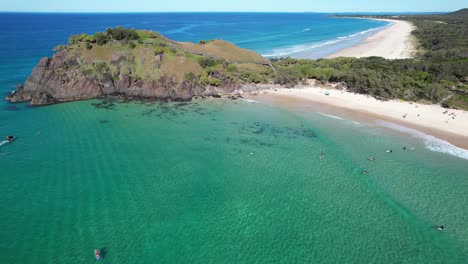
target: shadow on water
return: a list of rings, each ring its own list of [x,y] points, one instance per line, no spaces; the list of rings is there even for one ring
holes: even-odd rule
[[[7,105],[3,107],[3,110],[8,111],[20,111],[23,109],[15,105]]]
[[[101,257],[104,258],[105,258],[108,252],[108,249],[105,247],[104,247],[100,249],[101,253]]]

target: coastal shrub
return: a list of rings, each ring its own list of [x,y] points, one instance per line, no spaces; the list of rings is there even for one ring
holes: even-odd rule
[[[157,56],[162,54],[165,53],[166,49],[164,47],[158,46],[154,48],[154,54]]]
[[[91,76],[93,73],[94,72],[93,69],[89,68],[88,68],[84,70],[83,73],[85,76]]]
[[[54,46],[53,51],[59,52],[57,51],[61,51],[64,50],[68,47],[64,45],[59,45],[55,47]]]
[[[75,44],[77,44],[81,42],[91,43],[95,43],[96,42],[94,36],[86,34],[82,33],[84,34],[74,35],[70,36],[69,39],[68,43],[72,45]]]
[[[108,66],[105,62],[101,61],[95,61],[93,64],[94,70],[96,73],[103,74],[108,72],[109,71],[109,67]]]
[[[200,45],[204,45],[208,42],[204,40],[200,40],[199,43]]]
[[[203,57],[199,59],[199,63],[201,67],[205,68],[212,67],[216,66],[219,62],[217,59],[209,57]]]
[[[190,73],[186,73],[184,76],[184,80],[189,81],[191,83],[195,83],[197,79],[196,75],[192,72],[188,72]]]
[[[71,45],[77,44],[79,40],[78,36],[74,35],[73,35],[69,37],[68,43]]]
[[[136,46],[137,45],[133,42],[129,42],[128,44],[131,49],[135,48]]]
[[[135,40],[139,39],[139,36],[136,30],[134,29],[126,29],[121,26],[119,26],[115,28],[114,29],[110,28],[107,29],[106,32],[109,38],[115,40],[119,41],[122,40]]]
[[[242,71],[241,75],[241,79],[246,82],[251,83],[262,83],[266,81],[264,77],[257,73],[252,71]]]
[[[234,73],[239,72],[239,71],[238,67],[234,64],[229,64],[226,69],[226,71],[230,73]]]
[[[97,44],[101,46],[106,44],[108,42],[108,38],[107,35],[101,32],[99,32],[94,35],[94,39],[95,38]]]
[[[91,50],[93,46],[89,43],[86,43],[86,48],[87,50]]]
[[[206,71],[202,71],[202,72],[199,79],[201,84],[204,85],[219,86],[221,83],[221,79],[218,78],[208,74]]]
[[[277,69],[277,74],[275,78],[274,82],[278,84],[283,85],[287,87],[292,87],[296,85],[300,82],[301,82],[304,77],[298,68],[294,67],[283,67]]]

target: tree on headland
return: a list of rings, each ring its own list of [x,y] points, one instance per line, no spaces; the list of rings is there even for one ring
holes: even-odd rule
[[[109,38],[115,40],[119,41],[122,40],[137,40],[139,37],[137,32],[133,29],[126,29],[121,26],[119,26],[115,28],[114,29],[110,28],[107,29],[106,32]]]
[[[105,33],[99,32],[94,35],[94,36],[96,43],[101,46],[104,45],[108,42],[108,37]]]

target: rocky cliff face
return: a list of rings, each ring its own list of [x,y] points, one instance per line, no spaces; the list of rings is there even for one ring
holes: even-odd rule
[[[156,80],[146,79],[134,75],[127,67],[124,72],[123,67],[128,64],[128,60],[136,59],[123,56],[117,56],[111,62],[113,68],[96,70],[92,73],[83,70],[90,67],[89,63],[78,53],[71,50],[61,50],[51,58],[42,58],[25,83],[17,87],[16,91],[6,98],[12,102],[30,101],[30,105],[46,105],[61,102],[80,100],[110,96],[119,96],[139,98],[151,98],[163,100],[186,101],[195,96],[202,95],[208,96],[233,91],[240,86],[228,78],[224,78],[220,85],[216,87],[210,86],[202,86],[195,81],[177,80],[172,76],[163,76]]]

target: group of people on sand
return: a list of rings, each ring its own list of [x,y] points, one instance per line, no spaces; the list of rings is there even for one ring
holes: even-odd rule
[[[456,116],[455,112],[449,113],[449,111],[447,110],[442,113],[443,114],[448,114],[448,116],[452,118],[454,120],[455,119],[457,115]],[[446,122],[448,122],[447,120]]]

